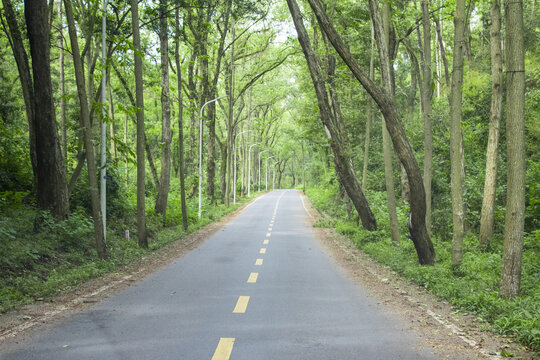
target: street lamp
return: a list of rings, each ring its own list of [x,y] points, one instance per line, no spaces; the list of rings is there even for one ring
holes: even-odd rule
[[[227,96],[228,95],[226,95],[219,97],[206,102],[200,109],[200,116],[199,139],[199,184],[198,193],[199,197],[198,208],[198,218],[201,218],[202,198],[202,152],[203,144],[202,146],[203,128],[203,111],[205,106],[209,104]]]
[[[261,152],[259,152],[258,157],[258,170],[259,168],[258,177],[258,190],[260,191],[261,172],[260,166],[261,164],[261,155],[262,153],[270,151],[270,149],[268,149]]]
[[[236,204],[236,138],[240,135],[244,133],[251,132],[251,130],[245,130],[235,135],[234,140],[233,149],[234,147],[234,166],[233,170],[234,176],[233,182],[234,180],[233,187],[233,193],[234,191],[233,200],[233,204]]]
[[[268,189],[268,160],[272,158],[276,157],[276,155],[274,156],[268,157],[266,160],[266,167],[265,180],[266,192]]]
[[[250,179],[251,169],[251,163],[250,165],[251,159],[251,149],[252,147],[260,144],[261,143],[251,144],[248,150],[248,199],[250,196],[250,183],[251,177]]]

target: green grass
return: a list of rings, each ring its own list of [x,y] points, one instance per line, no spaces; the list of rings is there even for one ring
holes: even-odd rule
[[[93,241],[93,223],[83,209],[78,209],[72,213],[68,220],[57,223],[47,214],[21,204],[0,204],[1,221],[0,226],[0,312],[4,312],[38,300],[45,299],[94,277],[111,272],[140,258],[170,243],[178,240],[233,211],[248,200],[242,199],[234,206],[204,204],[201,219],[197,218],[197,200],[189,201],[187,205],[189,213],[188,230],[184,231],[181,225],[181,213],[179,200],[172,194],[169,202],[167,218],[164,225],[161,217],[154,215],[152,201],[147,202],[147,229],[150,235],[149,250],[138,248],[136,235],[135,210],[136,198],[132,195],[126,201],[123,217],[109,219],[107,239],[108,260],[98,260]],[[126,240],[124,234],[125,229],[131,229],[131,240]],[[33,231],[36,223],[40,224],[39,230]]]
[[[540,351],[540,230],[526,235],[524,248],[521,290],[521,296],[511,300],[500,298],[498,294],[500,276],[502,245],[499,241],[494,244],[491,252],[479,252],[475,235],[467,237],[464,242],[465,251],[462,266],[455,270],[451,262],[451,244],[433,237],[437,260],[435,266],[419,266],[413,242],[407,239],[406,216],[407,209],[401,208],[398,212],[402,240],[399,246],[393,246],[390,239],[384,193],[368,193],[368,200],[378,221],[379,230],[372,232],[366,231],[347,218],[346,208],[336,197],[336,190],[329,187],[308,190],[307,194],[316,208],[326,215],[316,226],[332,227],[350,239],[362,250],[375,260],[389,267],[406,278],[422,286],[433,294],[450,302],[463,311],[473,313],[487,322],[492,330],[498,333],[511,336],[535,351]]]

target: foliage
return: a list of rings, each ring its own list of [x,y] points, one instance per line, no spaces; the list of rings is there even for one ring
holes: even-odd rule
[[[245,200],[241,200],[236,206],[213,205],[205,205],[203,212],[204,216],[199,220],[196,215],[196,201],[189,202],[191,216],[188,231],[183,231],[181,224],[181,217],[173,213],[164,228],[160,218],[149,212],[148,217],[148,229],[154,235],[147,251],[138,247],[136,235],[132,235],[128,241],[125,237],[125,229],[134,229],[135,225],[131,219],[136,207],[128,207],[125,219],[115,218],[107,236],[109,257],[107,260],[99,260],[93,246],[93,224],[83,208],[76,209],[67,221],[55,222],[49,213],[36,210],[26,206],[15,207],[1,206],[2,219],[0,223],[0,253],[4,254],[0,259],[0,314],[18,306],[47,298],[89,279],[115,270],[170,243],[181,239],[210,222],[219,220],[224,215],[238,208]],[[28,230],[34,228],[37,220],[40,225],[36,233]],[[176,207],[173,201],[170,205],[170,210]]]
[[[523,261],[522,292],[521,296],[512,300],[501,299],[498,294],[498,285],[500,277],[502,245],[499,241],[490,252],[479,252],[477,245],[478,241],[474,235],[465,239],[465,252],[462,265],[458,270],[453,268],[451,260],[451,243],[436,237],[434,242],[437,258],[436,266],[419,266],[412,241],[403,238],[399,246],[393,246],[389,234],[389,230],[382,217],[387,217],[383,193],[370,194],[370,204],[381,226],[379,230],[371,233],[364,230],[353,221],[348,219],[343,201],[335,197],[338,191],[337,186],[328,185],[308,189],[307,195],[318,210],[322,212],[324,220],[318,221],[317,226],[335,227],[336,231],[346,236],[371,257],[412,281],[422,286],[435,295],[450,302],[463,311],[474,313],[481,319],[490,324],[491,329],[501,334],[511,335],[534,350],[540,351],[540,233],[536,231],[526,236]],[[402,227],[407,223],[401,207],[399,219]]]

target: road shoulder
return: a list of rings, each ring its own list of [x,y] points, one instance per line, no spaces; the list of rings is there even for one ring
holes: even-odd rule
[[[415,331],[422,340],[431,346],[442,359],[502,359],[501,352],[512,353],[514,359],[536,359],[536,355],[527,351],[523,345],[513,342],[509,339],[486,330],[486,326],[473,315],[459,312],[448,303],[430,294],[424,289],[403,278],[395,272],[371,259],[354,245],[351,240],[331,229],[314,227],[313,231],[317,238],[333,259],[353,281],[358,283],[372,296],[392,314],[400,317],[410,325],[410,330]],[[321,214],[315,209],[307,197],[300,192],[307,215],[307,221],[313,224],[321,218]]]

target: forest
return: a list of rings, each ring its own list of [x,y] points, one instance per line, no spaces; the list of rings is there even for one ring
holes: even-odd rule
[[[163,0],[146,1],[92,0],[2,0],[0,7],[0,308],[1,314],[32,302],[44,300],[66,289],[130,263],[218,219],[266,191],[288,188],[303,191],[323,217],[314,226],[334,228],[374,259],[454,305],[460,311],[476,314],[491,331],[510,336],[529,348],[540,352],[540,8],[535,0]]]

